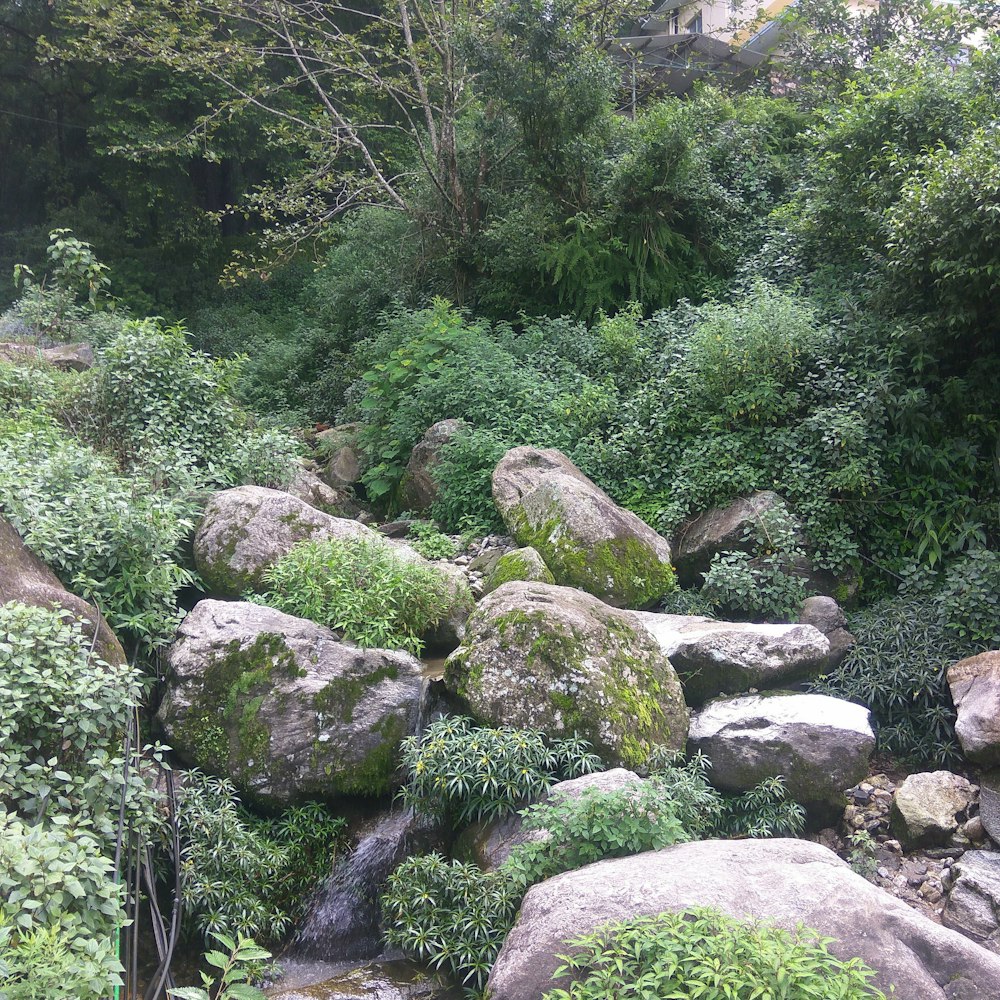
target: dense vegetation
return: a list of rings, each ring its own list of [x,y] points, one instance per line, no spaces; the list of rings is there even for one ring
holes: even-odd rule
[[[351,5],[253,2],[0,0],[0,269],[14,276],[0,300],[0,513],[69,588],[99,609],[130,653],[127,667],[97,661],[78,627],[54,612],[17,603],[0,606],[0,992],[7,999],[106,996],[123,972],[113,944],[136,900],[115,879],[121,844],[161,856],[154,878],[184,899],[189,935],[222,942],[220,997],[254,996],[241,970],[268,957],[245,936],[278,946],[342,846],[343,820],[314,803],[265,818],[242,806],[225,776],[183,775],[173,829],[151,777],[162,755],[146,716],[160,693],[161,653],[203,585],[192,560],[191,535],[210,493],[232,485],[288,486],[325,424],[357,423],[363,473],[355,497],[386,518],[404,513],[401,482],[413,446],[438,419],[465,421],[434,470],[439,495],[410,540],[428,557],[451,557],[466,540],[500,529],[489,476],[510,446],[558,447],[605,491],[669,538],[693,514],[763,489],[781,497],[736,551],[720,553],[698,585],[668,596],[664,610],[788,621],[813,588],[804,563],[834,580],[859,643],[819,688],[871,706],[882,748],[917,763],[947,764],[958,756],[945,669],[958,658],[1000,644],[1000,311],[1000,40],[996,4],[896,0],[854,21],[836,0],[801,0],[787,17],[781,54],[735,83],[711,77],[680,98],[640,67],[634,92],[602,44],[647,10],[627,0],[593,6],[569,0]],[[554,781],[599,768],[585,743],[447,717],[405,743],[406,802],[455,828],[529,806],[524,822],[550,837],[521,847],[498,874],[432,855],[411,858],[393,876],[384,902],[392,942],[480,986],[529,885],[571,866],[699,837],[798,834],[804,815],[776,780],[735,799],[712,790],[701,761],[650,760],[646,789],[531,806]],[[271,568],[261,601],[331,626],[358,643],[418,652],[446,608],[447,575],[400,561],[387,546],[305,542]],[[716,953],[690,951],[699,921],[740,955],[787,955],[850,996],[871,996],[863,969],[835,964],[814,941],[701,916],[636,924],[577,943],[567,963],[590,978],[556,997],[601,995],[601,975],[648,976],[647,961],[681,950],[690,976]],[[98,362],[87,372],[57,371],[38,352],[62,343],[92,345]]]

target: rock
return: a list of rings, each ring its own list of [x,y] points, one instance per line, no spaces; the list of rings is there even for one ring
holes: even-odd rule
[[[312,471],[304,467],[299,466],[291,482],[283,491],[320,511],[334,516],[355,519],[360,510],[354,501],[344,493],[339,492],[331,487]]]
[[[948,668],[947,679],[957,711],[956,732],[966,757],[972,762],[988,768],[1000,766],[1000,650],[992,650],[961,660]]]
[[[330,428],[317,435],[319,453],[326,458],[326,462],[321,477],[333,488],[338,490],[353,486],[360,482],[368,464],[357,442],[364,426],[355,422]]]
[[[290,494],[255,486],[243,486],[216,493],[211,499],[195,534],[194,555],[196,564],[209,589],[218,596],[238,597],[248,592],[264,592],[266,571],[297,544],[308,539],[351,539],[389,545],[400,560],[443,573],[450,583],[453,601],[444,619],[432,635],[425,637],[429,645],[453,648],[464,633],[464,625],[474,602],[461,570],[444,564],[435,566],[404,543],[387,539],[378,532],[355,520],[335,517],[317,510]]]
[[[83,633],[93,640],[96,632],[95,654],[110,665],[120,665],[126,661],[124,650],[111,628],[92,605],[67,590],[52,570],[29,549],[11,523],[0,515],[0,604],[19,602],[25,605],[49,609],[62,608],[83,624]]]
[[[648,607],[675,587],[669,543],[632,513],[619,507],[559,451],[521,447],[509,450],[493,472],[493,494],[496,506],[509,530],[520,545],[536,548],[558,584],[582,589],[617,607]]]
[[[729,551],[753,551],[754,545],[745,536],[765,512],[783,505],[781,498],[772,491],[758,491],[745,498],[740,498],[727,506],[705,511],[683,525],[673,540],[674,562],[679,584],[686,587],[700,585],[714,555]]]
[[[55,367],[62,370],[81,372],[92,368],[95,362],[94,351],[90,345],[82,343],[66,343],[42,350],[41,355],[44,359]]]
[[[494,725],[537,728],[554,737],[579,733],[609,763],[641,764],[654,744],[682,747],[687,736],[688,714],[677,675],[653,639],[630,616],[581,591],[538,583],[510,582],[483,599],[469,620],[465,640],[447,661],[445,679],[448,688],[465,700],[474,716]]]
[[[315,963],[307,963],[300,972],[294,961],[282,956],[282,981],[268,994],[274,1000],[382,1000],[459,1000],[462,991],[448,985],[440,975],[430,972],[423,966],[407,960],[390,960],[368,963],[317,983],[310,974],[316,969]],[[295,987],[289,984],[296,980]]]
[[[405,509],[419,513],[427,511],[438,497],[438,486],[433,476],[433,469],[440,460],[442,448],[468,426],[464,420],[448,419],[439,421],[431,426],[412,450],[400,484],[402,502]]]
[[[763,779],[782,774],[790,798],[804,805],[815,818],[831,820],[845,809],[845,791],[865,777],[875,741],[867,708],[819,694],[770,694],[766,696],[739,697],[711,702],[691,719],[688,752],[702,752],[711,760],[710,781],[722,791],[741,792],[751,789]]]
[[[329,629],[257,604],[203,600],[186,616],[168,653],[169,683],[157,716],[180,759],[214,774],[229,775],[242,792],[267,805],[280,806],[310,798],[328,799],[340,794],[380,795],[397,786],[401,740],[415,731],[422,695],[422,665],[416,658],[399,651],[360,649],[343,642]]]
[[[985,831],[994,842],[1000,844],[1000,768],[982,772],[979,776],[980,786],[980,811],[979,816]]]
[[[632,616],[648,630],[681,678],[687,704],[699,705],[720,694],[734,694],[783,685],[817,676],[828,668],[830,645],[826,637],[811,625],[781,625],[738,623],[716,621],[704,617],[632,612]]]
[[[943,923],[995,952],[1000,954],[1000,854],[986,851],[968,851],[952,867],[953,882],[942,916]]]
[[[554,584],[555,579],[538,552],[533,547],[523,547],[503,554],[496,560],[489,575],[485,580],[483,594],[489,594],[505,583],[516,581],[535,582]]]
[[[892,832],[906,850],[931,847],[945,846],[967,814],[974,797],[974,788],[965,778],[947,771],[911,774],[897,788],[892,804],[891,823]]]
[[[814,596],[803,601],[799,612],[799,624],[813,626],[826,636],[830,645],[829,663],[827,669],[831,671],[841,664],[855,643],[855,637],[847,630],[847,620],[841,607],[832,597],[822,596]]]
[[[804,840],[699,841],[620,859],[605,861],[551,878],[530,889],[487,983],[491,1000],[538,1000],[553,986],[552,975],[571,940],[614,922],[694,907],[713,907],[736,918],[773,921],[791,931],[801,924],[832,940],[830,950],[841,959],[859,957],[877,972],[875,984],[886,992],[893,983],[898,997],[915,1000],[990,1000],[1000,995],[1000,959],[958,933],[935,923],[856,874],[828,849]]]
[[[354,520],[337,518],[318,510],[291,494],[256,486],[242,486],[215,493],[209,502],[195,535],[194,554],[197,567],[211,591],[222,596],[238,597],[248,591],[263,591],[265,571],[298,543],[307,539],[370,539],[378,537],[372,530]]]

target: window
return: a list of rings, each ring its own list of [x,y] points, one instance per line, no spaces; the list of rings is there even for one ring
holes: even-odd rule
[[[668,15],[667,29],[667,33],[672,34],[676,34],[680,33],[679,9],[675,9]]]
[[[703,26],[702,13],[700,10],[687,24],[685,28],[686,32],[691,33],[703,33]]]

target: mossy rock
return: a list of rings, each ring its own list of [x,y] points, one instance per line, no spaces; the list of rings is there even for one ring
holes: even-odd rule
[[[532,547],[524,547],[502,554],[496,562],[484,585],[484,595],[492,592],[504,584],[511,582],[538,582],[548,584],[555,584],[555,578],[538,552]]]
[[[687,739],[688,715],[678,677],[652,637],[624,613],[579,590],[537,583],[513,582],[505,584],[482,600],[470,619],[465,640],[446,662],[445,684],[465,702],[473,715],[492,725],[538,728],[553,737],[577,734],[589,740],[609,765],[639,766],[655,744],[681,749]]]
[[[168,655],[171,676],[158,716],[175,751],[184,762],[209,772],[230,777],[244,795],[265,805],[280,806],[306,799],[331,799],[339,795],[382,795],[399,785],[400,742],[415,730],[423,688],[421,662],[404,652],[357,648],[339,640],[331,630],[253,603],[201,601],[183,622]]]
[[[618,506],[559,451],[520,447],[507,453],[493,472],[493,493],[496,506],[512,536],[522,545],[535,548],[559,585],[579,588],[616,607],[648,608],[676,587],[669,543],[634,514]]]

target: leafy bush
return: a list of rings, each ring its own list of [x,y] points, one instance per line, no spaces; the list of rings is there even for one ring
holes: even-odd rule
[[[411,522],[406,539],[408,544],[424,558],[432,560],[446,560],[454,557],[459,551],[455,541],[438,530],[433,523],[418,520]]]
[[[431,515],[448,530],[486,535],[503,527],[492,496],[492,475],[496,466],[509,449],[508,445],[488,430],[461,431],[443,447],[438,463],[434,467],[434,478],[438,488],[438,495],[431,508]]]
[[[102,853],[101,843],[83,826],[62,815],[63,822],[28,825],[16,816],[0,812],[0,993],[21,1000],[64,998],[68,1000],[100,1000],[120,984],[122,968],[117,956],[116,933],[124,924],[123,889],[113,882],[113,865]],[[52,982],[57,972],[63,972],[66,978]],[[40,992],[51,986],[52,992]]]
[[[248,982],[251,976],[250,969],[271,958],[271,953],[257,946],[254,941],[241,935],[234,939],[224,934],[218,933],[212,936],[227,950],[228,954],[213,949],[205,954],[206,963],[219,970],[218,977],[201,972],[203,988],[182,987],[167,990],[168,996],[180,1000],[265,1000],[266,995]]]
[[[717,609],[773,620],[789,620],[794,617],[801,603],[809,593],[806,582],[798,570],[805,559],[805,553],[795,521],[783,504],[777,504],[760,514],[744,531],[744,541],[753,544],[750,552],[740,550],[720,553],[713,557],[702,587],[702,593]]]
[[[12,603],[0,606],[0,808],[16,812],[25,823],[41,823],[56,816],[71,817],[75,826],[109,851],[116,837],[121,805],[136,829],[156,827],[155,794],[147,785],[141,753],[133,752],[129,775],[123,788],[124,759],[122,745],[130,716],[140,703],[140,674],[132,666],[107,664],[93,656],[80,624],[61,612]]]
[[[444,818],[454,824],[501,817],[542,794],[555,782],[599,770],[603,766],[585,741],[576,738],[549,740],[539,731],[506,727],[497,729],[474,726],[471,718],[448,716],[433,722],[418,736],[410,736],[402,742],[403,765],[410,778],[401,795],[406,803],[421,812]]]
[[[193,529],[195,510],[192,501],[159,493],[155,484],[141,477],[130,479],[120,474],[111,461],[66,435],[52,420],[36,417],[0,423],[0,507],[30,548],[54,570],[67,587],[99,606],[112,628],[133,635],[148,649],[168,641],[180,617],[176,601],[177,593],[195,579],[181,561],[181,545]]]
[[[485,874],[475,865],[446,860],[434,854],[408,858],[390,875],[382,901],[387,943],[439,969],[445,969],[466,985],[482,989],[507,934],[512,926],[526,888],[503,868]]]
[[[735,997],[814,997],[818,1000],[885,1000],[884,995],[868,983],[875,973],[859,959],[839,960],[829,953],[826,941],[807,928],[790,932],[772,925],[746,923],[709,909],[696,908],[684,912],[632,918],[569,942],[573,952],[559,956],[563,963],[552,976],[556,980],[575,980],[544,993],[544,1000],[606,1000],[611,997],[634,995],[662,997],[697,997],[703,1000],[730,1000]]]
[[[419,656],[423,646],[423,638],[439,624],[457,600],[454,581],[442,570],[408,562],[383,540],[325,540],[301,542],[267,570],[264,580],[268,590],[264,594],[248,598],[300,617],[305,617],[343,633],[344,637],[364,647],[402,649]]]
[[[316,803],[292,808],[273,819],[259,819],[243,809],[230,780],[188,771],[178,793],[178,822],[181,845],[180,878],[182,902],[196,929],[207,938],[221,934],[251,936],[278,943],[307,904],[313,887],[329,873],[342,843],[345,822]]]
[[[955,607],[954,593],[945,602],[935,593],[927,595],[903,596],[886,599],[849,617],[849,627],[857,641],[839,668],[816,684],[814,689],[869,706],[878,724],[877,733],[880,748],[917,762],[947,767],[961,758],[954,734],[955,712],[946,680],[947,666],[959,659],[979,651],[984,647],[961,637],[949,624],[941,609]]]

